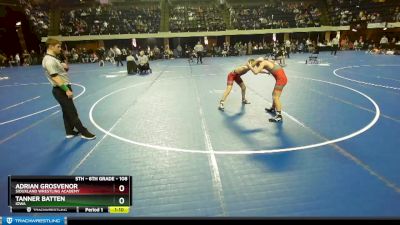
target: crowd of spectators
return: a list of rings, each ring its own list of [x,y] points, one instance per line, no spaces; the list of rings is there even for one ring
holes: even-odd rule
[[[224,21],[222,16],[223,14],[222,10],[217,7],[205,6],[204,7],[198,6],[197,7],[191,6],[176,6],[171,10],[169,19],[170,29],[171,32],[183,32],[212,31],[217,31],[226,30],[226,25]]]
[[[30,22],[34,32],[39,37],[47,36],[49,27],[49,18],[48,14],[49,8],[44,5],[39,5],[35,4],[32,0],[19,0],[20,5],[24,8],[24,10],[25,14]]]
[[[264,29],[277,28],[300,27],[309,27],[320,26],[320,19],[321,13],[319,9],[312,4],[306,4],[302,2],[286,2],[284,3],[271,2],[261,5],[233,5],[229,7],[231,25],[236,29]]]
[[[14,54],[7,56],[8,55],[0,51],[0,67],[11,67],[22,66],[37,65],[41,63],[41,61],[42,57],[37,53],[33,50],[32,49],[29,53],[26,49],[22,54],[16,53],[14,56]]]
[[[330,16],[332,25],[336,26],[341,25],[348,25],[355,22],[380,23],[385,22],[400,22],[400,1],[376,2],[372,0],[327,0],[328,6],[328,13]]]
[[[206,57],[223,57],[249,55],[263,55],[274,58],[277,55],[281,54],[289,57],[290,54],[301,53],[311,53],[316,52],[316,49],[324,51],[328,51],[332,50],[334,39],[321,41],[303,38],[305,39],[295,39],[283,41],[238,41],[234,43],[225,42],[220,45],[215,44],[204,45],[204,50],[203,55]],[[194,52],[194,46],[186,44],[182,45],[179,44],[173,47],[167,46],[139,46],[135,48],[127,47],[119,48],[115,46],[110,48],[106,48],[102,47],[97,49],[75,48],[68,49],[64,47],[62,51],[62,59],[69,63],[99,63],[103,66],[106,61],[110,64],[115,65],[118,57],[123,60],[131,54],[136,57],[142,51],[147,55],[150,60],[182,58],[183,57],[190,58]],[[364,40],[362,36],[357,39],[350,39],[345,36],[340,38],[338,50],[346,50],[365,51],[365,53],[374,54],[400,55],[400,39],[393,36],[389,38],[385,35],[379,41],[369,40]],[[0,67],[6,67],[37,65],[41,63],[42,56],[33,50],[30,52],[26,51],[22,54],[18,54],[8,56],[0,51]],[[119,57],[118,51],[121,53]]]
[[[224,31],[230,26],[234,29],[244,30],[280,28],[311,27],[321,26],[321,12],[320,5],[315,1],[296,2],[272,0],[264,4],[249,4],[226,3],[227,8],[220,5],[207,5],[201,6],[187,5],[173,5],[169,13],[169,31],[174,32]],[[117,6],[106,4],[76,9],[62,9],[60,21],[60,34],[66,36],[113,34],[146,33],[156,33],[160,31],[161,15],[160,4],[149,6]],[[354,22],[380,23],[385,22],[400,22],[400,1],[394,0],[388,0],[384,3],[371,0],[326,0],[328,17],[330,25],[348,25]],[[49,28],[49,8],[44,4],[37,4],[32,0],[19,0],[36,34],[40,37],[47,36]],[[224,15],[229,16],[229,21],[224,19]]]
[[[102,47],[96,49],[76,48],[66,49],[66,48],[62,50],[62,58],[69,63],[99,63],[108,62],[114,65],[118,65],[116,60],[119,58],[125,60],[127,56],[132,55],[135,57],[142,51],[147,55],[150,60],[154,60],[159,59],[166,58],[166,55],[171,54],[172,57],[174,53],[170,50],[168,46],[164,48],[165,47],[159,47],[156,45],[151,48],[150,46],[143,47],[139,46],[134,48],[130,47],[123,46],[120,48],[116,46],[108,48]]]
[[[160,17],[161,13],[158,6],[148,7],[139,7],[133,6],[121,8],[116,8],[109,5],[96,6],[98,7],[81,8],[62,13],[60,27],[61,34],[67,36],[90,35],[113,34],[145,33],[158,33],[160,26]]]
[[[391,8],[390,11],[390,15],[392,15],[392,22],[400,22],[400,6],[396,6],[395,8]]]

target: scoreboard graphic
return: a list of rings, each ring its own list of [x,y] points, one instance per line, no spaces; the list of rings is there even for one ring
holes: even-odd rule
[[[130,176],[8,176],[9,187],[8,204],[10,208],[11,212],[32,213],[92,213],[128,213],[132,203],[132,181]]]

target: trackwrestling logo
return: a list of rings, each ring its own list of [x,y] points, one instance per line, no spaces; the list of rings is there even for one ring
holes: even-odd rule
[[[10,224],[8,225],[15,224],[32,225],[41,224],[49,224],[56,225],[61,224],[59,225],[64,225],[64,217],[6,217],[8,218],[3,218],[3,224]]]

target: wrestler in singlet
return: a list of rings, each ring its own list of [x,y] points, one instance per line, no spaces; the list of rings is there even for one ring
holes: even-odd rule
[[[279,65],[268,61],[264,64],[267,66],[263,68],[265,69],[272,74],[276,81],[275,88],[275,90],[280,91],[282,91],[283,87],[287,84],[288,81],[284,71],[282,67]]]
[[[227,85],[233,85],[233,81],[234,81],[239,85],[244,82],[243,81],[241,78],[241,76],[249,71],[249,68],[246,66],[242,66],[235,68],[233,71],[228,74],[227,81]]]
[[[249,71],[249,67],[247,65],[243,65],[234,69],[233,71],[228,74],[227,79],[227,86],[225,91],[220,101],[220,105],[219,105],[218,109],[223,110],[224,110],[224,103],[227,97],[231,91],[232,89],[233,83],[234,81],[240,86],[242,95],[242,104],[250,104],[250,102],[246,100],[246,87],[241,77],[243,75]]]
[[[280,101],[280,97],[283,89],[287,83],[287,78],[284,71],[281,66],[272,62],[268,60],[262,59],[258,59],[252,62],[249,59],[248,66],[252,72],[256,75],[261,73],[267,71],[272,74],[276,81],[274,89],[272,93],[273,103],[271,108],[265,108],[266,111],[270,113],[276,113],[275,117],[269,119],[270,122],[282,122],[282,116],[281,112],[282,108],[282,105]]]

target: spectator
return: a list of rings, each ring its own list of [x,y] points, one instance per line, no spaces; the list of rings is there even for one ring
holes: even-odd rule
[[[138,65],[139,73],[142,74],[143,74],[143,72],[150,70],[150,74],[152,72],[149,65],[149,60],[147,55],[145,55],[143,50],[138,54],[141,54],[137,57],[138,59]]]
[[[20,58],[19,53],[16,53],[15,58],[15,62],[16,66],[20,66],[21,59]]]
[[[105,62],[104,63],[105,57],[105,48],[103,47],[99,47],[101,48],[98,48],[96,52],[99,60],[99,66],[102,67],[104,66]]]
[[[31,63],[31,56],[27,50],[24,50],[23,57],[23,65],[25,66],[29,66]]]
[[[154,51],[154,55],[155,59],[159,59],[160,57],[161,52],[159,48],[156,46],[155,46],[153,50]]]
[[[10,55],[8,62],[10,67],[12,67],[16,65],[16,61],[14,60],[14,56],[12,55]]]
[[[123,66],[122,59],[122,53],[120,49],[115,45],[114,48],[115,56],[117,63],[117,67],[118,67],[120,63],[122,67]]]
[[[131,51],[129,51],[129,53],[126,59],[127,63],[127,72],[129,75],[133,75],[137,73],[137,65]]]
[[[169,45],[166,45],[165,48],[164,55],[164,59],[171,59],[173,57],[173,53],[171,49],[170,51]]]
[[[178,57],[181,57],[182,55],[182,48],[180,44],[178,44],[177,48],[176,48],[178,53]]]
[[[31,63],[33,65],[39,64],[38,63],[38,56],[35,51],[36,50],[31,50],[31,51],[30,55],[32,60]]]
[[[339,47],[339,40],[337,36],[335,36],[332,40],[332,46],[331,55],[334,54],[336,56],[337,51]]]
[[[288,38],[285,42],[285,47],[287,58],[290,58],[290,51],[291,43],[289,39]]]
[[[116,54],[115,52],[111,47],[108,52],[108,60],[113,64],[115,64],[115,60]]]
[[[380,48],[385,49],[389,48],[388,47],[388,39],[385,34],[384,36],[383,34],[383,36],[380,41]]]

